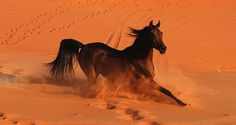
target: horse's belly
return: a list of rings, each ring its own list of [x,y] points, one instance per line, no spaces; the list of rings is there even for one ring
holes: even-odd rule
[[[108,79],[115,82],[116,81],[120,81],[124,80],[127,75],[128,74],[130,70],[130,66],[129,66],[128,62],[120,58],[108,57],[104,57],[104,59],[96,62],[95,67],[98,71],[101,74]]]

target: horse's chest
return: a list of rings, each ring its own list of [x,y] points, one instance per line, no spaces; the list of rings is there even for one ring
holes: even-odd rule
[[[137,76],[138,77],[153,78],[155,74],[154,73],[154,68],[153,64],[151,60],[142,60],[138,61],[134,63],[133,64],[135,71],[135,73]]]

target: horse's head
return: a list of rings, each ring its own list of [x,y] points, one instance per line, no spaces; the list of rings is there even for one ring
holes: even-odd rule
[[[145,46],[146,44],[146,47],[150,48],[154,48],[158,50],[162,54],[164,54],[167,48],[164,43],[162,39],[163,34],[159,29],[160,25],[160,21],[155,25],[154,26],[153,21],[150,21],[149,25],[140,30],[138,30],[131,28],[132,34],[128,34],[135,37],[139,39],[140,40],[138,40],[133,44],[137,44],[141,46]]]
[[[158,49],[160,53],[163,54],[165,53],[167,48],[164,43],[162,37],[163,37],[163,33],[159,30],[160,25],[160,21],[157,21],[159,22],[155,25],[153,24],[153,20],[151,21],[150,22],[148,27],[150,28],[150,34],[153,48],[157,49],[157,51]]]

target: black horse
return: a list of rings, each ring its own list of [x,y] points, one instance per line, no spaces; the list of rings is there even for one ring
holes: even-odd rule
[[[48,64],[50,70],[50,74],[54,77],[59,78],[70,78],[74,73],[73,65],[74,61],[78,61],[83,71],[88,79],[89,83],[96,83],[97,78],[99,74],[103,75],[104,77],[113,82],[125,82],[130,84],[128,85],[140,84],[144,84],[149,86],[150,88],[158,90],[163,93],[175,100],[180,106],[185,106],[186,104],[177,98],[168,90],[161,86],[153,80],[154,76],[153,55],[153,48],[157,50],[162,54],[164,54],[167,48],[164,44],[162,38],[163,33],[159,30],[160,24],[160,20],[155,26],[152,21],[150,21],[149,25],[140,30],[138,30],[131,28],[132,32],[130,35],[136,37],[134,44],[122,50],[117,50],[110,47],[102,43],[97,42],[95,43],[90,43],[85,45],[80,42],[73,39],[66,39],[62,40],[58,54],[55,60]]]

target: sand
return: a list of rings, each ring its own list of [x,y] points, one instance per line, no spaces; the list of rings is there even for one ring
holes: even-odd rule
[[[231,0],[219,0],[213,1],[209,0],[199,1],[169,0],[116,0],[112,1],[106,0],[39,0],[35,1],[27,0],[18,0],[14,1],[0,1],[1,28],[0,35],[0,125],[117,125],[204,125],[232,125],[236,124],[236,92],[234,91],[236,79],[236,60],[235,56],[236,24],[235,12],[236,8],[236,2]],[[60,41],[66,38],[74,38],[84,43],[101,42],[118,49],[123,49],[132,44],[134,38],[128,36],[129,31],[129,27],[140,29],[147,25],[151,19],[155,22],[161,20],[161,31],[164,32],[164,42],[168,48],[166,54],[160,55],[158,51],[154,51],[154,62],[156,75],[155,80],[162,85],[169,89],[177,96],[190,105],[186,107],[182,107],[166,103],[167,98],[161,94],[157,103],[150,98],[143,101],[137,99],[137,96],[127,92],[117,95],[110,90],[108,86],[112,85],[104,77],[99,77],[99,81],[97,87],[101,91],[91,98],[84,96],[92,93],[87,87],[86,78],[78,65],[77,68],[77,80],[69,81],[55,81],[48,77],[48,73],[46,69],[43,65],[53,59],[57,53]]]

